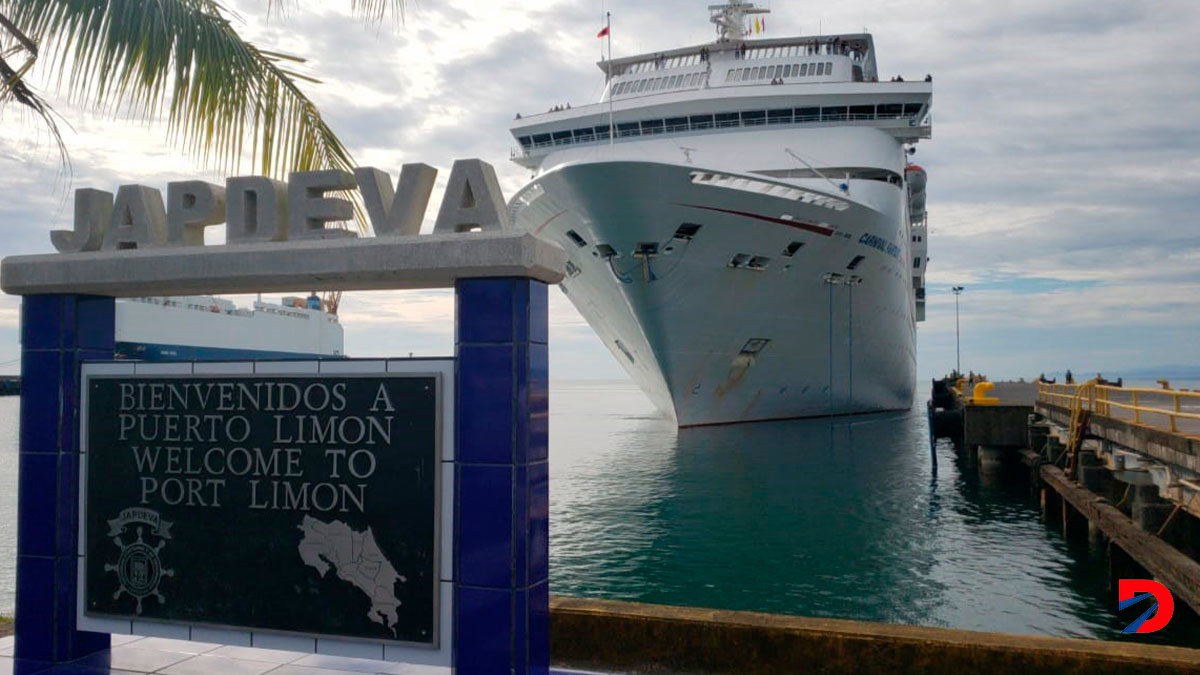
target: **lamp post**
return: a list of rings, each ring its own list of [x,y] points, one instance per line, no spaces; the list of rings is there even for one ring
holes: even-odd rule
[[[951,288],[955,297],[956,323],[956,373],[961,376],[961,361],[960,340],[959,317],[959,296],[964,289],[964,286],[955,286]]]

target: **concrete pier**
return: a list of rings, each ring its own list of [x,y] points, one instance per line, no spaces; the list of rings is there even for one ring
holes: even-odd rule
[[[1200,671],[1200,650],[1133,643],[1000,634],[927,627],[594,600],[551,597],[551,657],[552,665],[590,670],[667,673],[763,675],[796,672],[832,673],[957,674],[1020,673],[1024,675],[1079,673],[1097,675],[1136,672],[1171,674]]]
[[[1200,437],[1138,422],[1139,418],[1108,415],[1120,393],[1088,389],[1087,397],[1064,402],[1062,395],[1042,397],[1031,382],[1019,390],[1026,401],[1003,400],[980,404],[960,392],[963,412],[962,438],[953,439],[983,480],[996,481],[998,463],[1010,452],[1031,467],[1031,483],[1045,522],[1061,529],[1064,538],[1088,542],[1090,548],[1109,552],[1110,571],[1114,579],[1151,577],[1167,586],[1177,600],[1200,614],[1200,545],[1195,541],[1200,507],[1200,477]]]

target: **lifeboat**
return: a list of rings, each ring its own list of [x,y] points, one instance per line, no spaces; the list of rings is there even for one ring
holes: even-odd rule
[[[905,169],[905,178],[909,195],[909,211],[910,221],[916,222],[924,219],[926,202],[926,193],[927,175],[925,170],[917,165],[907,165]]]

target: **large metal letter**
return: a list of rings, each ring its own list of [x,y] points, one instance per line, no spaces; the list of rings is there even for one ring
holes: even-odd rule
[[[403,165],[395,192],[387,173],[372,167],[355,168],[355,173],[368,215],[376,236],[413,236],[418,235],[437,175],[437,169],[424,163],[412,163]]]
[[[124,185],[119,187],[116,196],[109,228],[105,234],[102,249],[109,250],[162,247],[167,243],[166,215],[161,192],[156,189],[141,185]]]
[[[61,253],[96,251],[102,247],[105,233],[112,219],[113,205],[113,193],[89,188],[82,188],[75,191],[73,231],[65,230],[55,230],[50,233],[53,246]]]
[[[448,184],[434,229],[434,234],[466,232],[478,229],[483,231],[504,229],[508,227],[507,211],[494,168],[489,164],[477,159],[455,160],[449,179]]]
[[[324,223],[349,220],[353,217],[353,204],[345,199],[324,196],[325,192],[332,190],[350,190],[356,187],[355,177],[349,172],[338,170],[291,172],[288,185],[289,217],[289,230],[292,239],[322,238],[356,236],[349,230],[326,228]]]
[[[167,214],[168,244],[174,246],[202,246],[204,242],[204,227],[219,224],[225,221],[225,187],[201,181],[168,182]]]
[[[227,215],[226,239],[229,244],[288,240],[287,202],[287,187],[284,183],[259,176],[231,177],[226,182]]]

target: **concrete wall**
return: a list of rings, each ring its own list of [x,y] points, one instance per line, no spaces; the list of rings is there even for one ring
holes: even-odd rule
[[[754,613],[554,597],[551,601],[551,662],[560,666],[638,672],[771,674],[794,672],[817,673],[1018,673],[1028,675],[1043,673],[1113,674],[1134,672],[1155,673],[1194,673],[1200,670],[1200,650],[1141,644],[1003,634]]]

